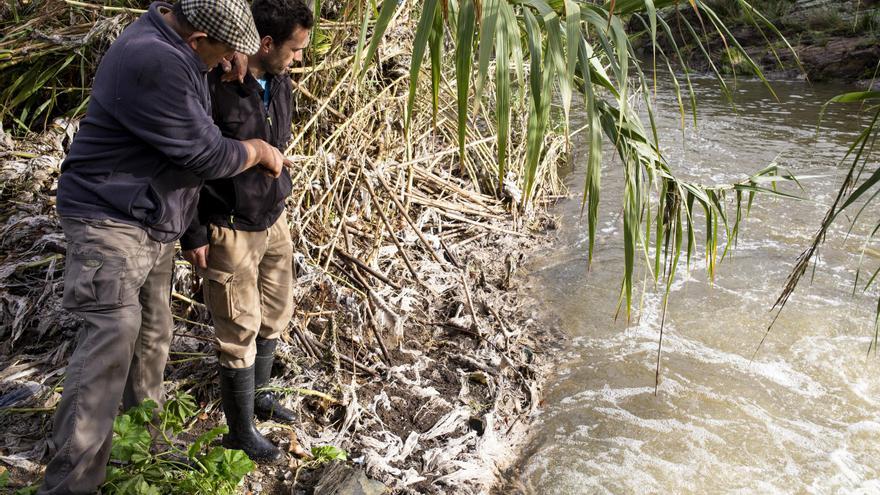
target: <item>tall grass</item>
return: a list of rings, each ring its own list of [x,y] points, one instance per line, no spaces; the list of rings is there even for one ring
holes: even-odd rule
[[[763,169],[735,184],[705,185],[679,178],[660,151],[652,98],[658,67],[672,77],[682,121],[688,113],[696,120],[696,100],[690,82],[690,71],[676,39],[694,44],[708,57],[703,39],[714,31],[725,41],[726,60],[737,60],[737,71],[765,78],[708,0],[611,0],[605,4],[579,0],[383,0],[377,3],[349,0],[334,3],[317,1],[312,68],[301,71],[312,94],[337,95],[345,84],[372,85],[388,75],[374,62],[386,49],[382,38],[392,27],[413,33],[412,42],[394,47],[412,55],[408,73],[403,121],[409,160],[424,132],[413,132],[413,115],[429,104],[434,124],[443,119],[442,86],[453,88],[459,169],[482,192],[501,197],[506,186],[521,189],[518,207],[528,210],[547,171],[540,168],[546,161],[548,137],[559,131],[569,137],[573,104],[586,110],[587,153],[583,208],[588,220],[590,261],[595,240],[602,180],[603,146],[608,142],[614,149],[626,182],[622,198],[625,266],[620,289],[620,305],[630,315],[636,259],[645,259],[655,282],[671,283],[682,254],[689,263],[697,248],[697,221],[705,232],[704,253],[710,277],[739,228],[744,209],[758,192],[771,192],[780,175],[775,166]],[[82,112],[94,64],[106,42],[134,17],[132,7],[144,7],[146,2],[96,5],[72,0],[36,0],[4,18],[2,93],[3,122],[24,132],[44,125],[53,114]],[[750,22],[772,36],[782,37],[773,24],[745,0],[731,0]],[[354,68],[348,81],[336,81],[317,72],[324,60]],[[306,154],[318,151],[315,145],[305,146],[305,130],[318,125],[316,114],[297,136],[291,148]],[[722,94],[732,96],[719,61],[708,61]],[[634,39],[648,39],[653,57],[646,62],[635,58]],[[492,141],[475,148],[468,148],[478,134]],[[34,36],[48,31],[47,41],[34,45]],[[334,19],[322,21],[321,10],[333,11]],[[359,102],[356,90],[350,102],[354,113]],[[486,170],[487,161],[495,163],[495,171]],[[71,43],[62,37],[73,31]]]
[[[125,6],[93,5],[71,0],[38,0],[27,2],[11,0],[7,11],[0,13],[0,88],[0,121],[18,135],[46,128],[52,118],[59,115],[76,116],[83,112],[87,104],[91,79],[100,56],[127,23],[134,19],[138,11]],[[106,13],[119,14],[107,17]]]
[[[436,54],[439,38],[447,37],[455,49],[444,51],[445,59],[430,58],[432,75],[442,70],[443,63],[455,66],[461,167],[467,168],[464,132],[471,119],[495,103],[491,121],[497,133],[497,163],[499,180],[511,169],[518,176],[524,192],[522,203],[526,208],[535,193],[537,167],[551,123],[552,108],[559,97],[564,132],[569,133],[572,104],[581,104],[587,113],[588,149],[583,204],[588,220],[590,260],[595,241],[601,183],[602,150],[605,142],[612,144],[621,163],[626,186],[622,198],[625,263],[620,300],[628,315],[633,302],[633,276],[637,258],[644,258],[652,269],[654,280],[670,284],[682,253],[689,262],[696,248],[697,210],[703,211],[707,267],[710,277],[727,247],[721,243],[736,237],[745,204],[758,192],[773,192],[770,186],[780,179],[776,167],[764,169],[736,184],[706,186],[679,178],[660,152],[651,94],[657,82],[634,55],[632,39],[647,37],[653,47],[652,69],[660,64],[672,77],[682,119],[686,113],[685,100],[690,101],[691,113],[696,120],[696,102],[690,82],[690,74],[673,32],[702,48],[705,34],[715,31],[726,43],[727,60],[738,60],[738,68],[764,80],[761,70],[743,49],[709,2],[664,0],[617,0],[601,4],[570,0],[471,0],[425,1],[419,10],[414,4],[385,0],[370,47],[381,34],[390,10],[419,14],[414,44],[406,122],[412,117],[414,96],[421,91],[420,69],[427,49]],[[526,160],[520,164],[509,163],[506,156],[510,112],[527,113]],[[781,34],[766,17],[744,0],[730,0],[751,23],[781,39]],[[730,97],[730,89],[718,64],[709,60],[721,92]],[[482,91],[486,80],[494,78],[495,94]],[[647,123],[636,110],[635,98],[647,112]],[[699,24],[692,24],[690,15],[682,15],[684,10],[692,10]],[[431,77],[432,94],[436,95],[439,78]],[[664,51],[658,39],[664,38],[672,49]],[[627,31],[627,26],[641,26],[638,32]],[[369,51],[363,61],[368,64],[373,51]],[[686,96],[677,88],[686,88]]]

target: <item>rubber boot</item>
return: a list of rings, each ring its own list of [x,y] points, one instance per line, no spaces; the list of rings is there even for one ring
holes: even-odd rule
[[[284,407],[273,393],[264,390],[256,392],[254,409],[258,418],[262,420],[269,420],[292,425],[296,419],[294,412]],[[256,341],[257,351],[255,362],[255,388],[260,389],[268,385],[272,367],[275,357],[275,351],[278,339],[263,339],[258,337]]]
[[[221,399],[229,431],[223,438],[222,445],[227,448],[234,449],[239,449],[245,452],[251,460],[260,463],[271,463],[281,458],[281,451],[260,433],[256,428],[254,422],[254,397],[255,389],[254,374],[255,366],[241,369],[226,368],[221,366],[220,371]]]

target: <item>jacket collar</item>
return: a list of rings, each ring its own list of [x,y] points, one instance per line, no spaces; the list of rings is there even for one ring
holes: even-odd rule
[[[172,5],[161,1],[157,1],[150,4],[149,9],[146,15],[147,19],[164,38],[184,55],[188,61],[192,62],[199,71],[204,73],[210,70],[197,54],[168,24],[165,20],[160,9],[171,9]]]
[[[242,87],[247,95],[258,94],[261,88],[259,84],[252,74],[248,71],[245,77]],[[277,75],[273,75],[271,81],[271,88],[274,88],[283,81],[284,78],[289,77],[289,74],[279,74]]]

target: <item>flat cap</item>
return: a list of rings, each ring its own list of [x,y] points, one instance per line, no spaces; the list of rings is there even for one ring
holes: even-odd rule
[[[246,0],[179,0],[184,15],[194,28],[228,45],[237,51],[249,55],[253,55],[259,50],[260,40],[250,8]]]

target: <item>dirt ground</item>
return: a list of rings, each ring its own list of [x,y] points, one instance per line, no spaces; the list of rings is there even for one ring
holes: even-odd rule
[[[370,296],[375,311],[368,321],[364,316],[367,307],[351,288],[338,283],[326,273],[297,256],[296,309],[294,320],[280,343],[272,383],[301,418],[295,427],[261,422],[258,427],[285,450],[333,445],[347,451],[349,462],[398,493],[485,493],[511,461],[540,402],[542,378],[548,362],[544,352],[560,340],[559,332],[540,314],[540,306],[531,299],[522,265],[549,245],[556,223],[543,213],[524,218],[496,219],[492,229],[445,247],[442,264],[426,256],[412,258],[422,283],[409,280],[400,287],[378,286]],[[50,453],[51,416],[60,394],[64,364],[75,346],[78,319],[60,309],[65,244],[54,211],[53,187],[57,179],[63,133],[24,155],[7,152],[0,160],[2,216],[0,230],[0,324],[6,327],[0,335],[0,461],[15,488],[38,482]],[[195,396],[201,408],[183,442],[222,422],[209,316],[200,301],[200,290],[187,264],[178,258],[174,279],[175,337],[166,374],[168,392],[182,389]],[[311,493],[322,468],[290,454],[283,465],[262,466],[246,478],[243,489],[247,493]]]

